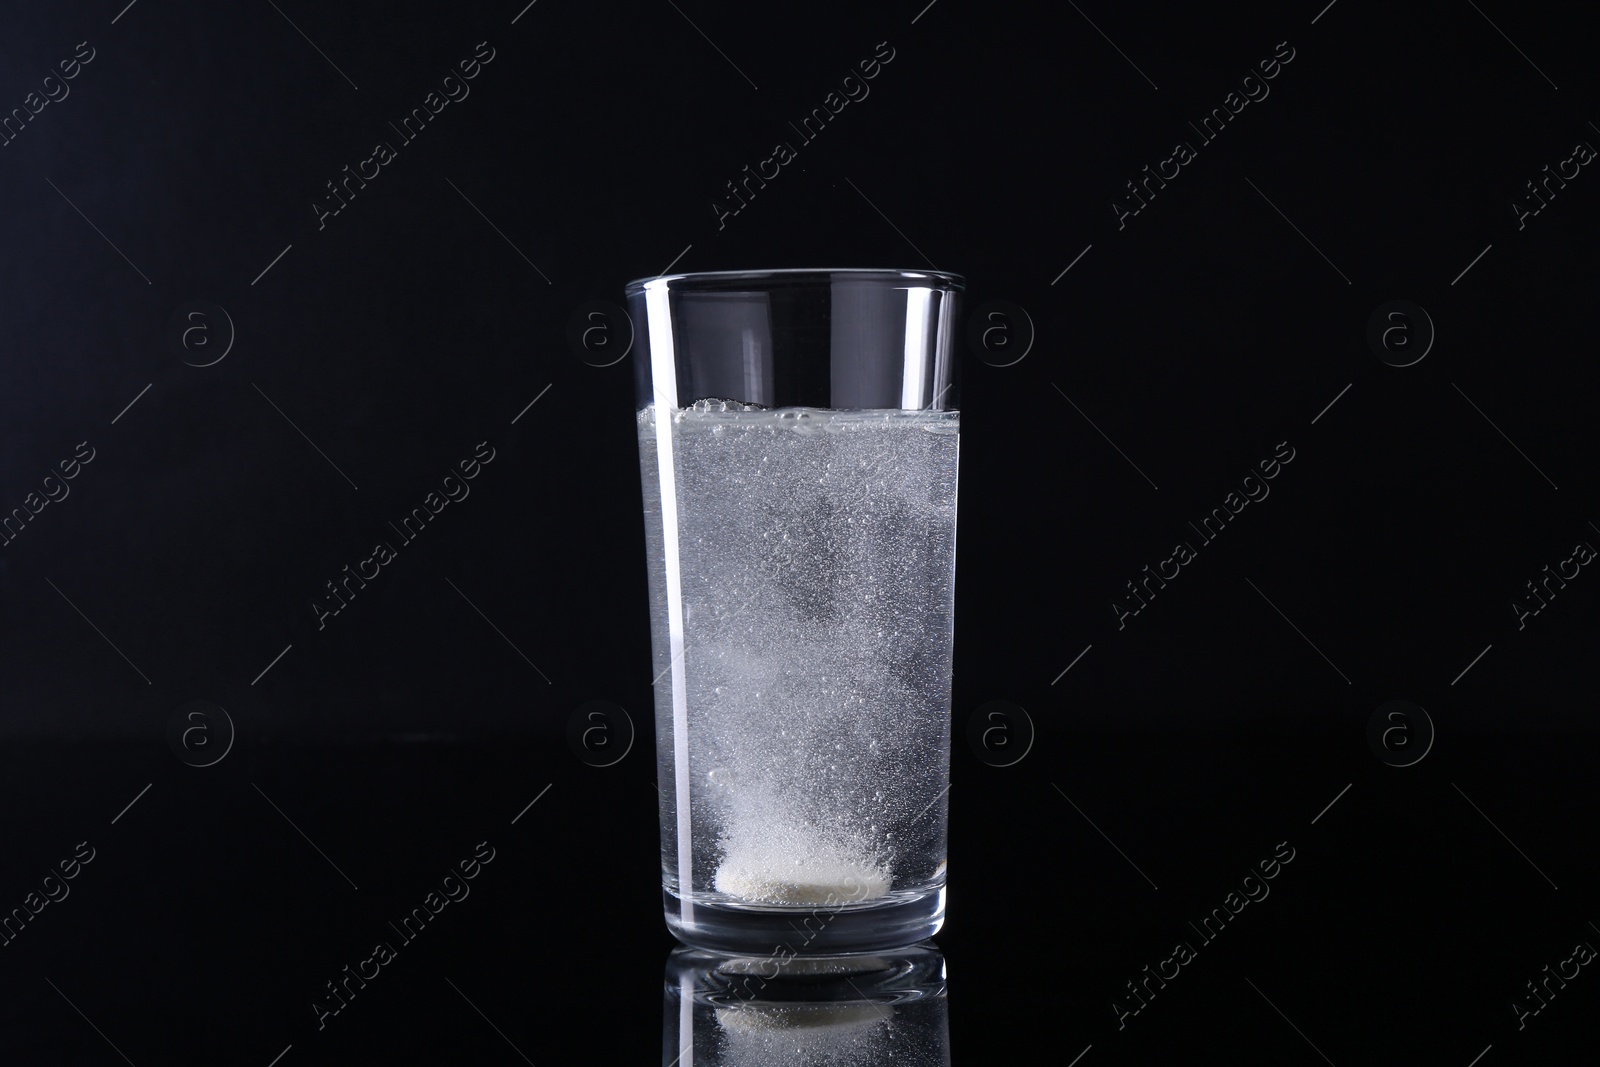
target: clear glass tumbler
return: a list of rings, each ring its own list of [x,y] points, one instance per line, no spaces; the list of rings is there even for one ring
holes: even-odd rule
[[[638,424],[650,587],[665,914],[670,931],[688,945],[722,951],[817,955],[905,946],[937,932],[944,914],[959,414],[953,339],[963,281],[956,275],[923,271],[820,269],[689,274],[636,280],[625,288],[637,335]]]

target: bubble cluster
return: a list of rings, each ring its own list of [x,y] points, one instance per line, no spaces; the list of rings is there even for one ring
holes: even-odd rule
[[[955,412],[772,410],[717,399],[671,413],[674,510],[685,627],[682,677],[687,701],[694,870],[685,887],[740,901],[797,905],[869,900],[929,882],[944,862],[943,818],[937,804],[947,781],[958,420]],[[647,407],[639,416],[652,566],[665,567],[655,411]],[[671,672],[658,681],[658,746],[664,783],[674,774]],[[667,665],[668,619],[660,573],[652,577],[658,670]]]

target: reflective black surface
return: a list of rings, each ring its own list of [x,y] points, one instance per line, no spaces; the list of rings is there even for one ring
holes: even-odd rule
[[[643,534],[624,284],[640,276],[762,266],[897,265],[963,274],[962,453],[946,956],[951,1062],[1513,1064],[1591,1060],[1600,982],[1576,946],[1600,944],[1594,650],[1600,638],[1596,394],[1597,69],[1581,8],[1503,4],[961,5],[560,4],[64,2],[8,5],[1,39],[0,260],[0,564],[0,1059],[9,1064],[656,1063],[669,939],[661,919]]]

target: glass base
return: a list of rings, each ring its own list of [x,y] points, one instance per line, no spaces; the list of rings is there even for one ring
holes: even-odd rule
[[[834,907],[750,905],[695,900],[692,909],[693,922],[685,922],[682,898],[670,890],[663,890],[667,928],[678,940],[691,947],[734,954],[815,955],[876,951],[913,945],[932,936],[943,926],[946,888],[941,884],[915,892],[901,892],[867,903]]]

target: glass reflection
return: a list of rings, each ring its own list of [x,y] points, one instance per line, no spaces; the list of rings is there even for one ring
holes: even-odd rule
[[[935,945],[928,943],[887,952],[825,957],[737,956],[679,947],[668,957],[665,974],[663,1067],[942,1067],[950,1065],[944,958]]]

